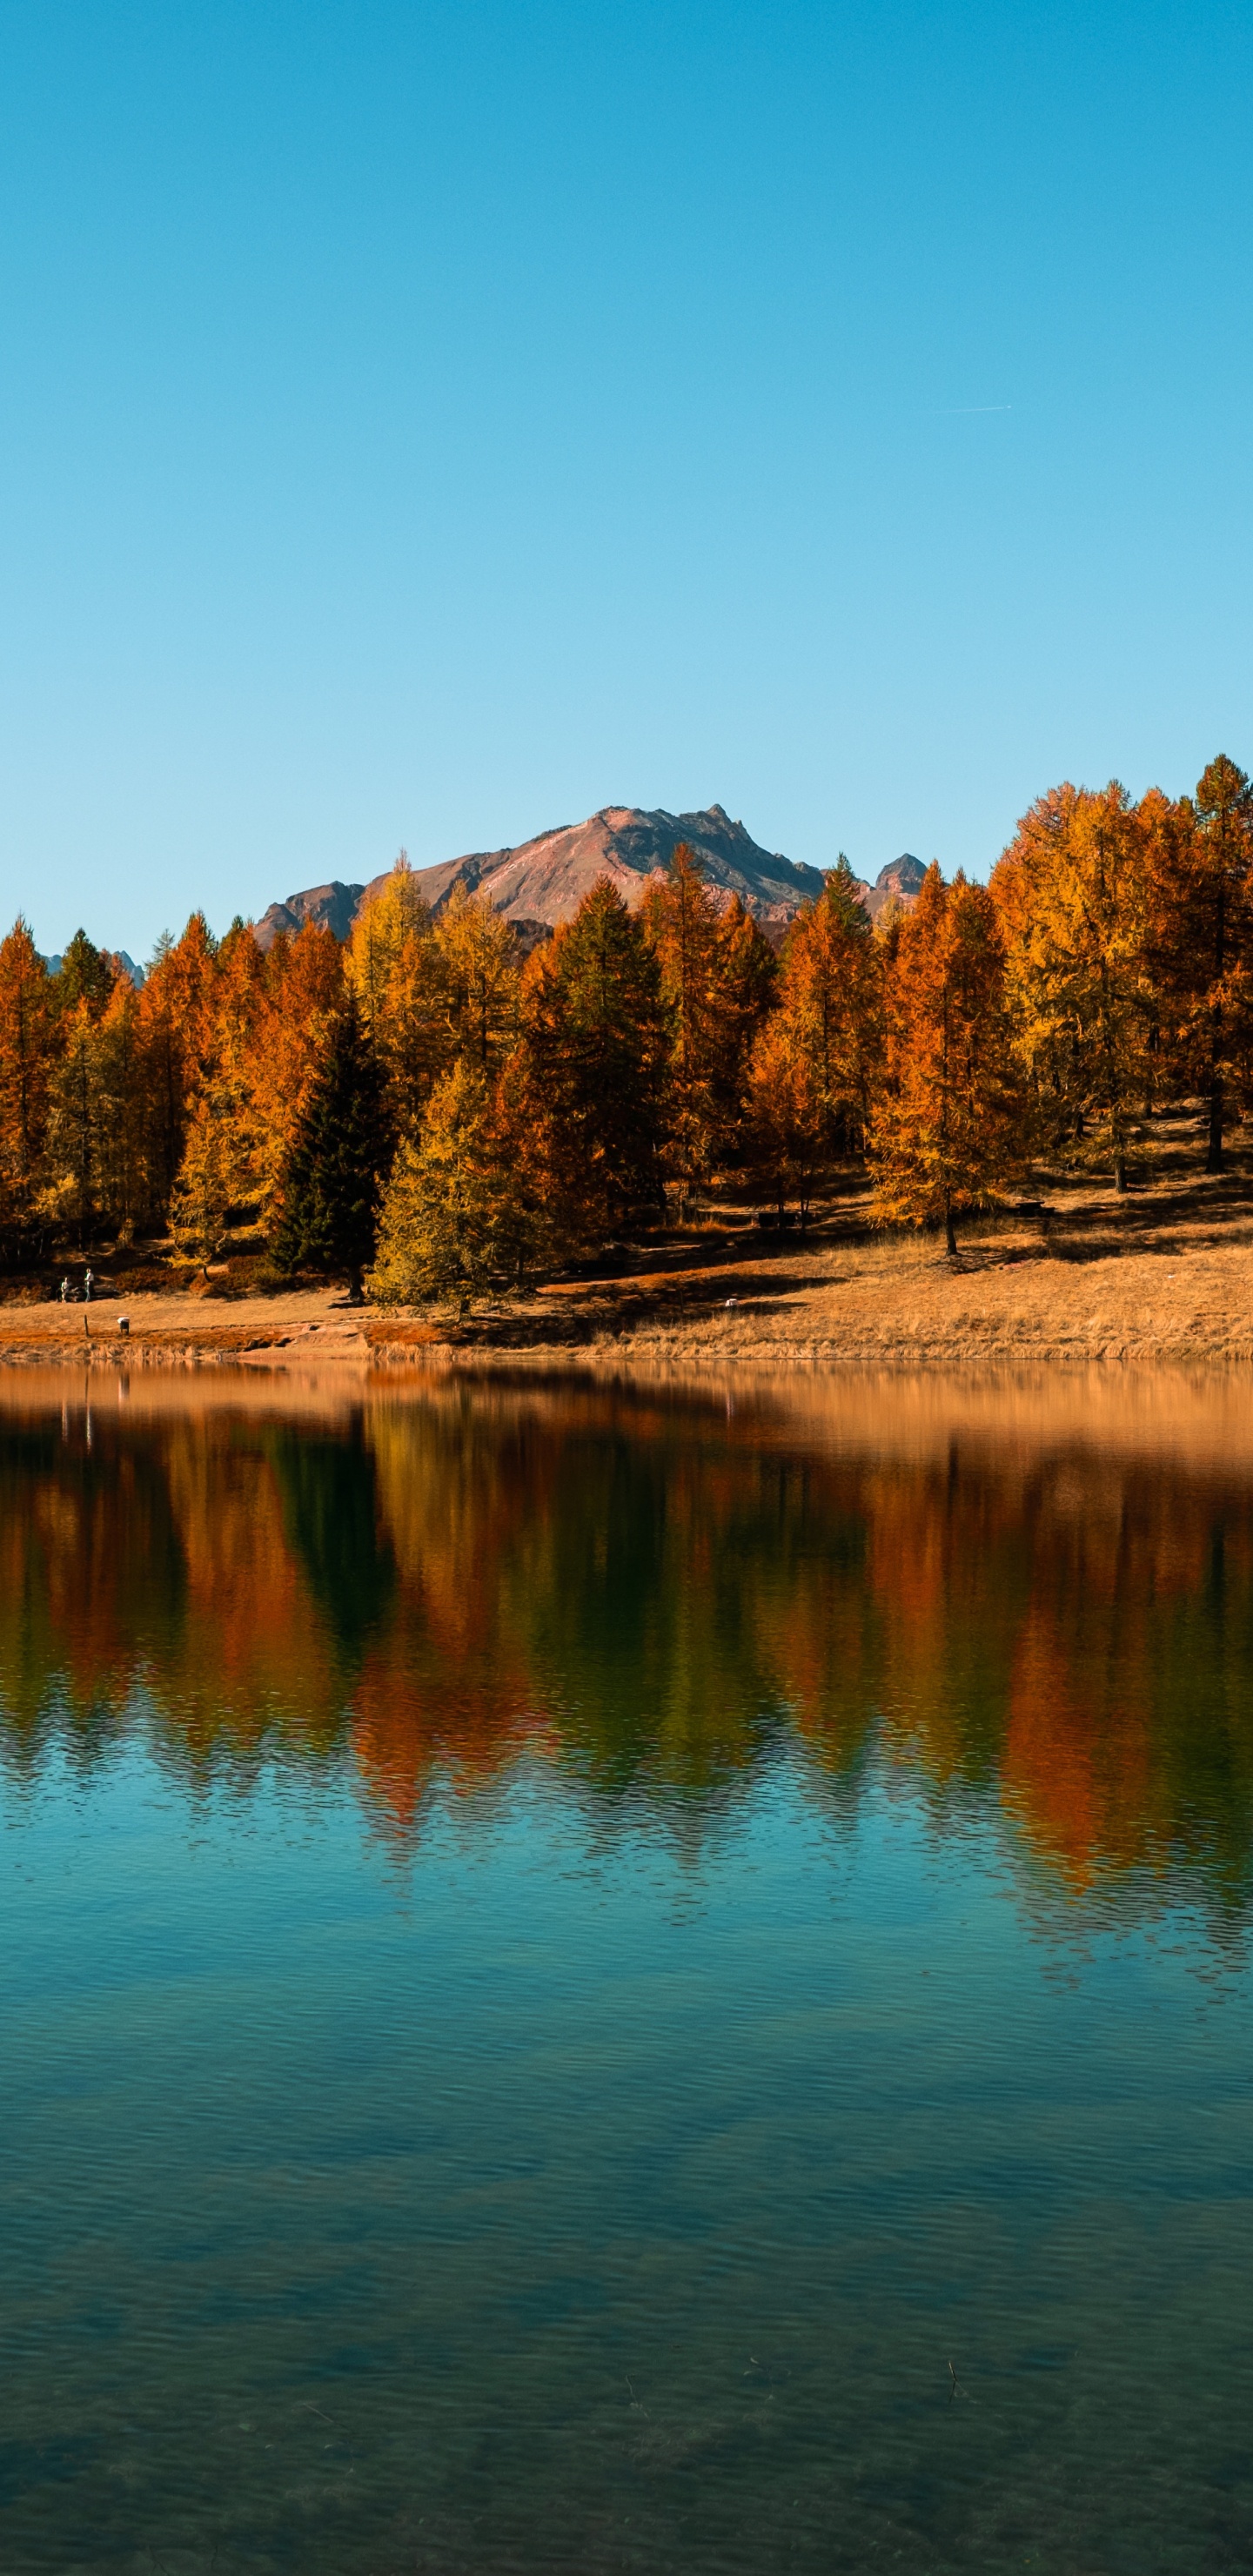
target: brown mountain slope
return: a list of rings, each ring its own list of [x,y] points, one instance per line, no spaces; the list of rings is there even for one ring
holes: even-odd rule
[[[598,877],[607,875],[632,906],[642,900],[649,882],[663,871],[681,841],[692,847],[710,883],[729,897],[737,893],[767,933],[779,938],[804,901],[815,899],[824,884],[821,871],[765,850],[717,804],[706,810],[674,816],[663,811],[607,807],[581,824],[556,828],[520,845],[416,869],[414,879],[433,911],[439,912],[456,883],[483,896],[522,929],[537,932],[569,919]],[[335,881],[271,905],[255,929],[260,944],[267,949],[277,934],[312,918],[326,922],[339,938],[345,937],[363,897],[384,881],[386,872],[365,887]],[[893,894],[909,902],[925,871],[908,854],[882,871],[875,886],[858,885],[872,917]]]

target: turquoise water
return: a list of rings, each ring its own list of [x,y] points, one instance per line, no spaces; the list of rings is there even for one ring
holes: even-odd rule
[[[1081,1445],[928,1447],[686,1397],[478,1396],[269,1412],[250,1402],[137,1413],[78,1401],[0,1419],[3,2054],[0,2557],[4,2570],[477,2571],[865,2569],[1232,2570],[1253,2564],[1253,2061],[1248,1897],[1253,1493],[1229,1463],[1091,1457]]]

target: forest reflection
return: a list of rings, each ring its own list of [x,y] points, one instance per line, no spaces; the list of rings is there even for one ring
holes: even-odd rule
[[[9,1773],[35,1782],[54,1755],[90,1769],[138,1735],[187,1779],[247,1781],[275,1761],[355,1776],[388,1834],[414,1838],[434,1787],[472,1793],[529,1755],[613,1818],[692,1834],[788,1752],[819,1796],[854,1808],[870,1771],[921,1787],[941,1825],[993,1807],[1068,1899],[1186,1884],[1217,1915],[1242,1916],[1253,1884],[1253,1466],[1200,1456],[963,1433],[918,1441],[816,1421],[709,1393],[436,1383],[402,1401],[368,1393],[308,1418],[252,1407],[9,1406],[0,1422],[0,1750]]]

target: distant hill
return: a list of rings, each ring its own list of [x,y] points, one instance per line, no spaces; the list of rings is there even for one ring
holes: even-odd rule
[[[141,987],[146,979],[144,969],[136,964],[126,951],[106,951],[102,954],[113,957],[117,965],[123,969],[137,989]],[[44,957],[43,961],[50,975],[60,974],[64,961],[62,953]]]
[[[414,870],[416,886],[437,914],[457,884],[485,897],[520,929],[528,945],[571,916],[599,876],[608,876],[632,907],[642,900],[649,883],[663,872],[680,842],[691,846],[709,882],[729,898],[737,893],[768,935],[779,939],[802,904],[822,892],[823,872],[765,850],[718,805],[681,815],[607,807],[583,823],[554,829],[518,846],[468,856]],[[268,949],[279,932],[296,930],[309,919],[323,923],[343,940],[364,897],[386,881],[387,870],[364,886],[334,881],[272,904],[255,927],[259,945]],[[893,896],[910,903],[926,871],[907,853],[881,871],[873,888],[858,880],[859,892],[873,918]]]

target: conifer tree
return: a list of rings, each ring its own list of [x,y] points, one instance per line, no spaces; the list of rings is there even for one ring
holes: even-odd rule
[[[230,1214],[237,1195],[235,1141],[231,1134],[228,1102],[224,1096],[202,1093],[191,1113],[183,1156],[170,1207],[170,1230],[177,1248],[196,1257],[207,1280],[210,1262],[219,1254],[227,1233]]]
[[[1197,786],[1195,802],[1154,811],[1152,853],[1155,958],[1164,1020],[1181,1081],[1200,1092],[1207,1103],[1206,1171],[1221,1171],[1231,1096],[1253,1058],[1253,785],[1233,761],[1222,754],[1209,764]]]
[[[128,1237],[151,1204],[145,1150],[144,1089],[145,1066],[141,1040],[139,998],[128,974],[119,966],[108,1003],[97,1025],[94,1053],[98,1098],[96,1129],[96,1190],[99,1212],[113,1233]]]
[[[81,929],[71,940],[53,984],[59,1018],[57,1058],[51,1078],[42,1205],[46,1216],[73,1227],[81,1247],[102,1227],[119,1228],[132,1220],[145,1193],[142,1176],[143,1158],[138,1131],[142,1113],[142,1082],[133,985],[115,957],[96,948]]]
[[[1222,754],[1209,763],[1196,788],[1196,807],[1199,819],[1199,884],[1206,897],[1211,929],[1208,986],[1204,1004],[1208,1025],[1209,1116],[1206,1170],[1213,1173],[1222,1169],[1228,1068],[1243,1051],[1253,1010],[1253,915],[1251,909],[1253,854],[1253,782],[1230,758]]]
[[[20,915],[0,947],[0,1228],[9,1247],[16,1250],[34,1221],[42,1174],[57,1037],[54,996],[44,960],[36,951],[28,924]]]
[[[262,991],[251,1058],[252,1114],[256,1130],[258,1213],[266,1235],[274,1235],[279,1221],[283,1179],[309,1095],[324,1066],[332,1028],[343,1003],[345,987],[344,953],[329,928],[307,921],[294,936],[280,935],[265,958]]]
[[[55,1222],[74,1228],[80,1248],[92,1238],[100,1210],[100,1176],[107,1120],[107,1098],[98,1020],[86,995],[61,1015],[61,1053],[52,1079],[42,1209]]]
[[[1149,1079],[1148,1047],[1155,1008],[1148,970],[1149,916],[1145,836],[1138,813],[1117,781],[1098,794],[1065,786],[1036,802],[994,872],[991,886],[1007,954],[1007,995],[1022,1059],[1032,1082],[1041,1140],[1068,1161],[1112,1163],[1118,1190],[1126,1188],[1127,1162]]]
[[[430,910],[420,895],[406,855],[402,852],[393,870],[362,903],[344,951],[344,975],[355,996],[364,1029],[375,1050],[385,1085],[389,1121],[395,1134],[415,1133],[433,1083],[450,1060],[444,964]]]
[[[669,1114],[667,1124],[667,1162],[686,1188],[707,1177],[719,1145],[720,1109],[718,1082],[724,1044],[724,1016],[721,985],[720,910],[688,844],[677,845],[662,881],[648,889],[643,918],[658,961],[661,997],[669,1025]]]
[[[106,953],[96,948],[81,926],[67,945],[54,984],[57,1009],[68,1018],[84,1003],[94,1019],[100,1016],[112,993],[116,969]]]
[[[993,901],[987,887],[968,884],[960,872],[950,888],[935,865],[928,870],[913,911],[900,925],[887,983],[884,1080],[876,1110],[870,1159],[879,1222],[944,1223],[948,1252],[956,1254],[955,1215],[962,1210],[989,1201],[1022,1166],[1024,1157],[1023,1102],[1005,999],[1004,955]]]
[[[144,1060],[145,1146],[149,1196],[154,1210],[168,1210],[184,1151],[189,1111],[211,1057],[215,1025],[217,947],[202,912],[192,914],[178,942],[167,933],[159,940],[140,994],[140,1044]]]
[[[463,1056],[434,1087],[417,1139],[403,1139],[392,1168],[379,1223],[377,1257],[366,1281],[371,1295],[384,1307],[454,1299],[460,1309],[490,1291],[516,1286],[546,1258],[551,1234],[542,1208],[527,1191],[525,1158],[519,1156],[482,1073]]]
[[[265,1126],[270,1111],[260,1080],[262,1068],[261,1033],[266,1011],[266,964],[250,926],[237,921],[222,940],[214,964],[212,1029],[193,1104],[193,1115],[202,1101],[223,1132],[226,1199],[230,1209],[259,1211],[263,1199],[266,1157]]]
[[[760,1028],[750,1063],[748,1095],[756,1159],[770,1182],[781,1224],[789,1194],[799,1198],[802,1228],[807,1222],[814,1178],[822,1159],[825,1130],[823,1104],[816,1086],[812,1062],[795,1021],[780,1009]]]
[[[350,992],[330,1035],[328,1058],[308,1097],[284,1178],[281,1216],[273,1247],[277,1266],[288,1271],[307,1269],[347,1278],[353,1302],[361,1300],[363,1267],[373,1258],[383,1178],[389,1159],[383,1084],[377,1057],[363,1028],[354,993]]]
[[[355,993],[362,1024],[378,1050],[384,1023],[393,1004],[393,980],[407,940],[428,938],[432,928],[430,911],[420,893],[406,852],[401,851],[392,869],[366,893],[355,916],[344,951],[345,974]]]
[[[521,1011],[527,1061],[523,1075],[543,1125],[551,1211],[561,1233],[589,1245],[605,1239],[632,1208],[646,1202],[660,1209],[666,1038],[658,962],[641,926],[607,877],[590,888],[573,919],[530,959],[523,984]]]
[[[1185,1097],[1191,1085],[1190,1051],[1179,1024],[1178,925],[1173,896],[1182,876],[1180,854],[1195,833],[1196,817],[1190,798],[1172,799],[1162,790],[1151,787],[1139,801],[1137,816],[1144,856],[1146,929],[1145,952],[1149,994],[1145,1113],[1152,1114],[1155,1095],[1175,1099]],[[1253,1086],[1243,1083],[1246,1098],[1253,1095]]]
[[[842,852],[817,901],[802,908],[787,935],[779,976],[778,1005],[794,1045],[806,1062],[817,1125],[815,1149],[824,1158],[863,1148],[869,1124],[872,1095],[882,1050],[882,955],[846,857]]]
[[[451,1060],[464,1059],[486,1079],[500,1062],[516,1037],[520,978],[517,934],[513,926],[483,898],[471,898],[460,884],[454,887],[435,925],[434,944],[442,970],[443,1002]]]
[[[775,1004],[778,978],[778,957],[737,893],[723,912],[719,924],[716,969],[719,1003],[718,1054],[713,1087],[719,1122],[719,1150],[723,1157],[734,1153],[742,1116],[745,1079],[756,1037]]]

